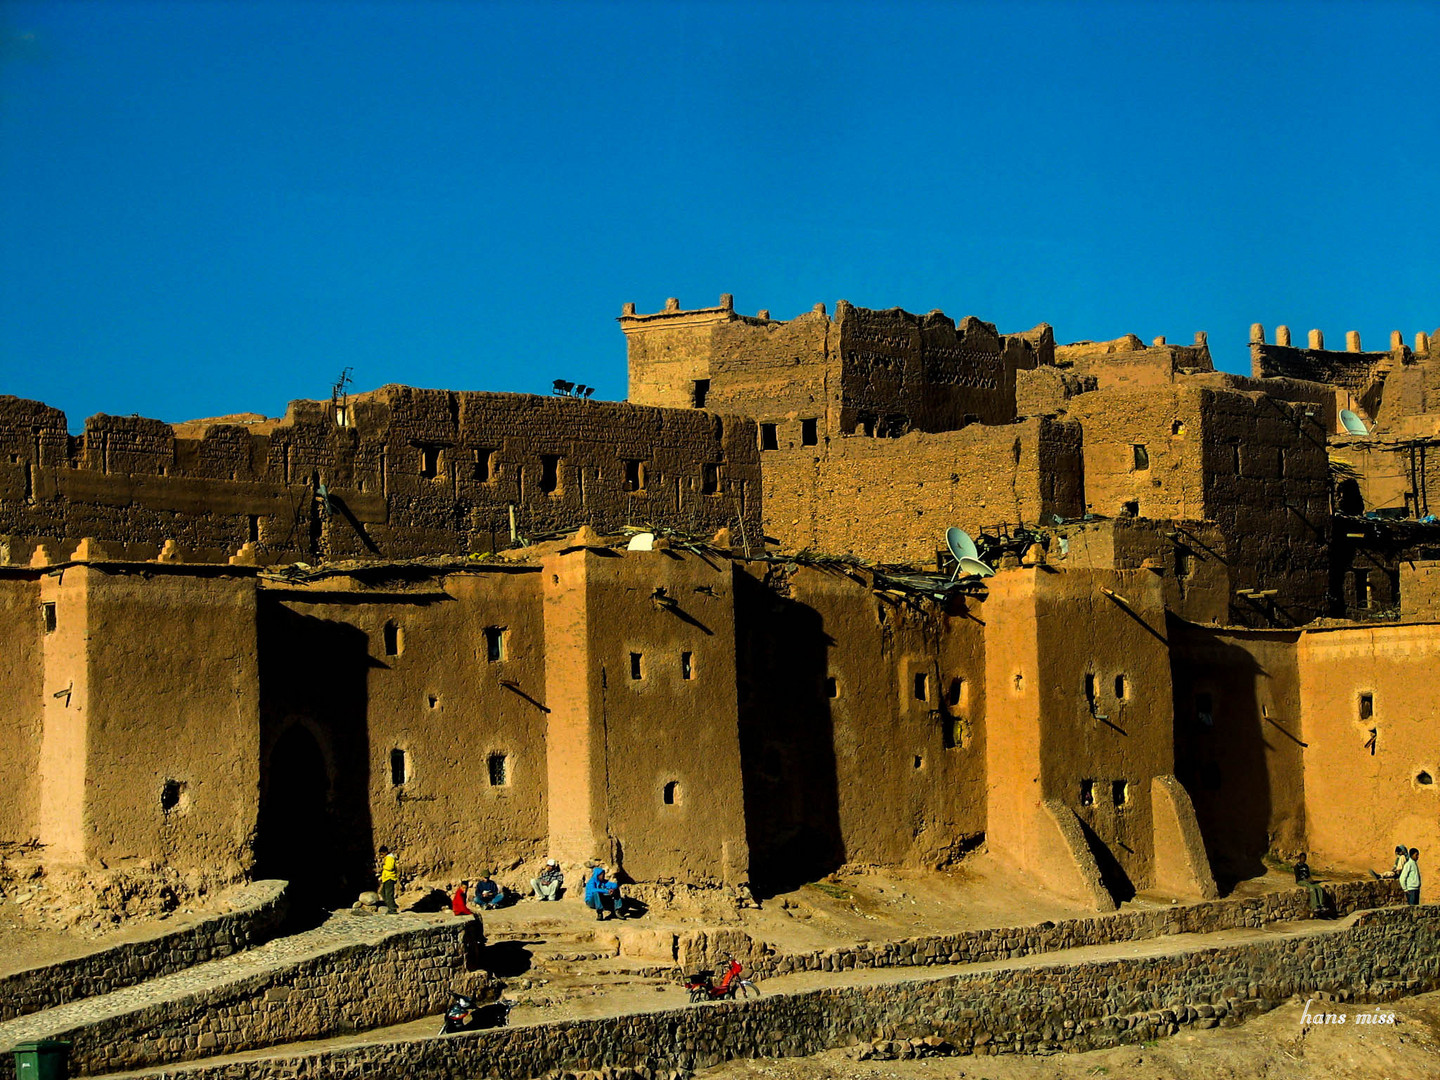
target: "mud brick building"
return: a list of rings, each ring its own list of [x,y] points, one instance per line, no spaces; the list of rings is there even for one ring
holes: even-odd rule
[[[1424,849],[1440,843],[1440,710],[1428,688],[1440,639],[1440,525],[1429,518],[1440,424],[1440,372],[1426,334],[1381,354],[1296,347],[1251,328],[1252,375],[1215,372],[1204,334],[1185,347],[1135,337],[1057,345],[1049,326],[1009,335],[978,319],[822,304],[790,321],[738,314],[728,294],[716,307],[621,314],[630,367],[630,403],[404,388],[291,404],[284,417],[234,416],[176,424],[100,415],[73,436],[63,413],[39,403],[0,398],[0,787],[0,839],[40,841],[47,860],[98,865],[145,858],[227,879],[277,873],[341,899],[367,884],[376,843],[402,847],[410,870],[439,879],[556,856],[575,874],[587,859],[611,860],[636,880],[781,889],[851,863],[941,868],[988,844],[1048,888],[1107,908],[1138,893],[1198,897],[1259,871],[1266,854],[1307,850],[1317,865],[1360,869],[1402,839]],[[994,544],[996,575],[955,582],[943,535],[954,524]],[[1357,413],[1368,433],[1348,432],[1341,411]]]

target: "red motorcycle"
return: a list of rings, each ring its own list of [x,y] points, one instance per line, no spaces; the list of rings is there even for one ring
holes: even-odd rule
[[[716,1000],[734,1000],[736,996],[747,997],[753,992],[758,998],[760,991],[750,980],[742,977],[742,964],[728,957],[728,964],[720,981],[716,983],[711,970],[703,970],[686,976],[686,986],[691,1003]]]

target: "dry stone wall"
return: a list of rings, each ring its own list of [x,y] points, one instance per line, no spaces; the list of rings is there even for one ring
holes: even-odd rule
[[[937,1038],[968,1054],[1080,1051],[1157,1038],[1187,1028],[1231,1024],[1274,1007],[1294,995],[1329,994],[1354,1003],[1379,1002],[1440,987],[1440,909],[1429,907],[1362,912],[1353,925],[1337,931],[1182,950],[1166,954],[1037,966],[1009,966],[925,980],[833,988],[638,1015],[527,1027],[349,1048],[306,1056],[248,1061],[155,1074],[180,1080],[269,1080],[275,1078],[351,1080],[383,1074],[419,1079],[461,1076],[543,1077],[560,1070],[704,1068],[734,1058],[803,1056],[878,1039],[890,1042]]]
[[[364,942],[215,986],[197,985],[193,992],[115,1015],[98,1014],[95,1020],[68,1028],[44,1031],[40,1037],[72,1041],[71,1072],[85,1075],[148,1067],[385,1026],[444,1011],[455,985],[484,996],[489,977],[472,973],[483,937],[479,921],[459,920],[396,933],[378,942]],[[13,1058],[0,1057],[0,1080],[13,1077]]]
[[[262,881],[249,886],[235,898],[235,910],[171,934],[125,944],[60,963],[34,968],[0,979],[0,1022],[74,1001],[100,995],[216,959],[262,944],[278,932],[286,913],[285,882]]]
[[[752,939],[742,931],[721,929],[691,932],[677,939],[677,962],[686,972],[718,965],[725,956],[738,958],[752,976],[767,977],[806,971],[835,971],[987,962],[1080,947],[1150,939],[1158,936],[1260,927],[1310,917],[1308,891],[1298,888],[1253,898],[1228,899],[1039,924],[1029,927],[1002,927],[797,953],[780,953],[770,944]],[[1396,902],[1402,898],[1394,881],[1366,881],[1326,884],[1339,916]]]

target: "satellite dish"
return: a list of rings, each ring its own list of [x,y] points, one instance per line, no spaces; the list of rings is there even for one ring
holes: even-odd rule
[[[643,532],[637,534],[631,538],[627,545],[627,550],[632,551],[654,551],[655,534],[651,532]]]
[[[946,530],[945,538],[948,549],[958,563],[968,558],[974,560],[978,559],[978,550],[972,538],[963,530],[957,527],[952,527]]]
[[[982,577],[994,576],[995,572],[989,565],[975,557],[966,556],[959,559],[960,569],[968,575]]]
[[[1370,432],[1361,418],[1354,411],[1347,409],[1342,409],[1339,415],[1341,423],[1347,433],[1357,436],[1369,436]]]

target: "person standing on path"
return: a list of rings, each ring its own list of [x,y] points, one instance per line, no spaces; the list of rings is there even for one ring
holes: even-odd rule
[[[379,876],[381,897],[388,914],[394,915],[398,913],[395,894],[398,883],[398,865],[396,855],[383,845],[379,849],[381,867]]]
[[[1419,850],[1415,848],[1410,848],[1409,857],[1400,874],[1399,883],[1406,896],[1407,904],[1411,906],[1418,906],[1421,883],[1421,877],[1418,865]]]

